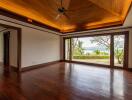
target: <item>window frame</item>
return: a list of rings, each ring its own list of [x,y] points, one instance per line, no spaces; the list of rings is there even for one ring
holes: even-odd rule
[[[63,52],[64,50],[63,55],[63,60],[67,62],[72,62],[81,64],[85,64],[97,66],[107,67],[114,68],[119,68],[128,69],[129,52],[129,31],[123,31],[121,32],[106,33],[102,33],[89,35],[75,36],[63,37]],[[110,42],[110,48],[111,46],[110,51],[110,65],[101,64],[93,63],[86,62],[76,61],[72,61],[72,46],[71,42],[72,38],[76,38],[87,37],[104,36],[108,36],[109,35],[111,39]],[[124,41],[124,56],[123,67],[117,66],[114,65],[114,36],[115,36],[117,35],[123,35],[125,36]],[[66,39],[70,39],[70,56],[69,54],[70,58],[69,60],[65,60],[65,41]]]

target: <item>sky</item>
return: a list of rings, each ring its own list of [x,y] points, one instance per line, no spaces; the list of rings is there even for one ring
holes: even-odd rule
[[[89,38],[87,37],[83,38],[79,38],[79,40],[83,42],[83,47],[95,47],[97,45],[94,43],[93,42],[91,46],[91,40],[90,42],[91,38],[90,36]]]
[[[96,43],[92,43],[92,44],[91,46],[91,41],[90,40],[94,37],[81,37],[83,38],[78,38],[79,40],[83,42],[83,47],[86,48],[91,47],[95,47],[99,45]],[[122,43],[123,42],[123,38],[122,37],[120,38],[115,36],[116,38],[116,40],[117,38],[119,42]]]
[[[89,41],[93,38],[91,37],[82,37],[84,38],[79,38],[79,40],[83,42],[83,47],[85,48],[98,46],[97,45],[96,43],[92,43],[92,44],[91,46],[91,41]]]

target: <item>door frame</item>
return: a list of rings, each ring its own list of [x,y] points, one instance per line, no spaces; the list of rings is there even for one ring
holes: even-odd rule
[[[1,24],[0,22],[0,26],[2,26],[6,28],[7,30],[9,28],[17,30],[17,43],[18,41],[17,46],[17,68],[14,67],[15,71],[20,72],[21,70],[21,52],[22,38],[22,29],[18,27],[10,26],[11,25]]]
[[[3,33],[3,56],[4,54],[3,59],[3,64],[5,68],[9,69],[10,61],[10,32],[8,31],[4,32]]]
[[[128,69],[128,65],[129,55],[129,31],[122,31],[120,32],[109,33],[95,34],[89,35],[77,36],[63,37],[63,46],[64,44],[63,49],[63,61],[70,62],[79,63],[80,64],[84,64],[98,66],[104,67],[115,68]],[[99,64],[86,62],[76,61],[72,61],[72,59],[68,60],[65,60],[65,41],[66,39],[70,39],[70,48],[71,46],[72,48],[71,43],[71,39],[74,38],[88,37],[101,36],[107,36],[110,35],[111,36],[111,40],[110,47],[111,45],[110,54],[110,65]],[[124,58],[123,67],[115,66],[114,65],[114,36],[116,35],[125,35],[124,42]],[[71,53],[69,54],[73,54],[72,53],[71,47],[70,50]],[[70,58],[72,58],[72,55],[70,55]]]

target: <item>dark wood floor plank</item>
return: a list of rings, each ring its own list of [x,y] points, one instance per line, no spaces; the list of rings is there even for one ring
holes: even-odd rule
[[[61,62],[59,63],[47,66],[42,68],[29,71],[23,72],[20,74],[13,72],[9,73],[11,74],[6,74],[1,67],[0,76],[0,100],[132,100],[132,72],[124,71],[126,70],[116,69],[112,69],[100,67],[97,67],[85,65],[70,63]]]

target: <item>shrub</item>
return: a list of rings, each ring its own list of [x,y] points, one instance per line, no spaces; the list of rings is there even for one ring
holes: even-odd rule
[[[107,55],[87,55],[83,56],[85,55],[82,56],[78,55],[80,56],[76,55],[78,56],[73,56],[73,59],[109,59],[111,57]]]

